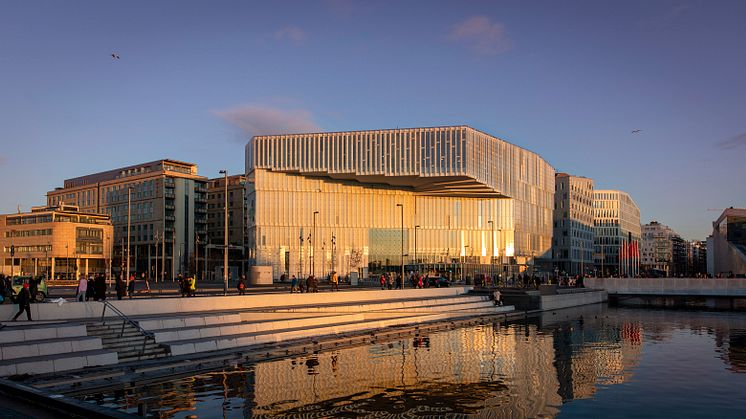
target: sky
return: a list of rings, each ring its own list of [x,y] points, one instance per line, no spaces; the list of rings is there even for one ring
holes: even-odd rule
[[[244,146],[252,134],[329,131],[466,124],[542,155],[558,171],[593,178],[597,189],[620,189],[629,193],[640,207],[642,224],[654,220],[670,226],[687,239],[705,239],[723,208],[746,205],[746,1],[645,0],[641,1],[361,1],[345,0],[293,1],[6,1],[0,1],[0,214],[45,204],[45,194],[68,178],[169,157],[198,164],[200,174],[214,178],[222,168],[232,174],[244,172]]]

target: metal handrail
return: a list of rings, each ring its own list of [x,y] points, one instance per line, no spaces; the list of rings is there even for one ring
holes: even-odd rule
[[[129,323],[131,325],[137,329],[140,333],[146,337],[154,338],[154,333],[151,332],[144,329],[136,322],[123,313],[117,308],[109,302],[104,299],[102,302],[104,306],[102,311],[101,320],[104,325],[105,323],[104,319],[107,306],[123,321],[122,326],[122,330],[120,333],[120,337],[123,336],[125,324]]]

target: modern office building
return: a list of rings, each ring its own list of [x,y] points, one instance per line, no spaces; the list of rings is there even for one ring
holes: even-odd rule
[[[283,273],[324,275],[333,270],[343,274],[390,268],[406,264],[408,269],[442,269],[454,275],[477,273],[468,268],[508,275],[527,270],[537,270],[542,260],[551,263],[552,218],[555,170],[539,155],[467,126],[441,127],[261,136],[253,137],[246,146],[249,256],[253,264],[272,266],[275,278]]]
[[[594,196],[594,185],[593,180],[585,177],[575,176],[564,173],[557,173],[555,177],[554,213],[553,224],[554,229],[553,246],[553,258],[557,273],[572,275],[586,274],[594,271],[594,226],[593,222],[594,216],[593,200]]]
[[[210,179],[208,183],[207,220],[207,240],[202,244],[204,251],[203,256],[207,255],[207,262],[203,269],[206,273],[204,278],[213,279],[219,279],[223,277],[222,268],[224,263],[223,248],[225,241],[224,215],[225,211],[226,183],[224,176],[214,179]],[[231,278],[235,278],[245,271],[246,252],[247,246],[245,183],[247,178],[243,175],[236,175],[227,177],[228,217],[228,224],[229,262]]]
[[[66,180],[63,186],[47,193],[47,201],[50,206],[74,204],[85,212],[110,215],[114,229],[114,272],[125,271],[128,220],[130,220],[130,272],[147,273],[153,278],[157,272],[163,272],[166,279],[179,273],[194,272],[195,241],[198,234],[201,242],[206,239],[207,189],[207,178],[197,175],[197,165],[173,160],[164,159]]]
[[[599,276],[636,276],[639,272],[639,242],[641,238],[640,211],[633,199],[625,192],[618,190],[594,190],[594,218],[595,240],[594,257],[597,271]]]
[[[689,271],[689,276],[692,277],[702,276],[707,274],[707,244],[706,240],[700,241],[695,240],[688,243]]]
[[[746,275],[746,209],[732,207],[725,210],[713,224],[713,233],[707,240],[707,269],[709,274],[715,276],[741,276]]]
[[[662,276],[666,277],[675,276],[680,276],[688,274],[688,243],[683,239],[671,228],[656,221],[653,221],[642,226],[642,237],[640,249],[640,260],[641,270],[646,274],[652,276]]]
[[[0,215],[0,245],[3,251],[2,273],[7,275],[16,274],[46,275],[47,278],[76,279],[76,274],[106,273],[110,267],[113,231],[109,215],[80,212],[77,206],[65,204],[52,207],[36,207],[26,213]]]

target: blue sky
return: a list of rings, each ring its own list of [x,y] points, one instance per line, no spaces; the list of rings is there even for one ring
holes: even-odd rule
[[[656,219],[690,239],[706,237],[721,207],[746,207],[746,4],[742,1],[427,1],[278,1],[274,2],[38,1],[0,2],[0,213],[45,203],[45,193],[72,177],[166,157],[198,163],[201,175],[216,177],[220,169],[243,172],[243,146],[251,134],[315,130],[340,130],[466,124],[542,154],[557,170],[593,178],[598,189],[623,189],[631,194],[641,208],[643,223]]]

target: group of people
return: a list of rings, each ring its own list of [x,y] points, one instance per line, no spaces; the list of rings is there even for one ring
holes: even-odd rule
[[[194,297],[196,292],[196,282],[195,277],[191,275],[184,277],[181,273],[178,276],[178,282],[182,297]]]
[[[319,279],[313,275],[309,275],[305,280],[301,279],[300,280],[293,274],[290,280],[291,287],[290,288],[290,293],[315,293],[319,291]],[[339,277],[335,270],[328,276],[331,291],[339,291]]]
[[[90,275],[87,277],[82,274],[79,277],[76,295],[76,301],[82,302],[91,300],[98,301],[102,301],[106,299],[107,284],[104,274]]]

